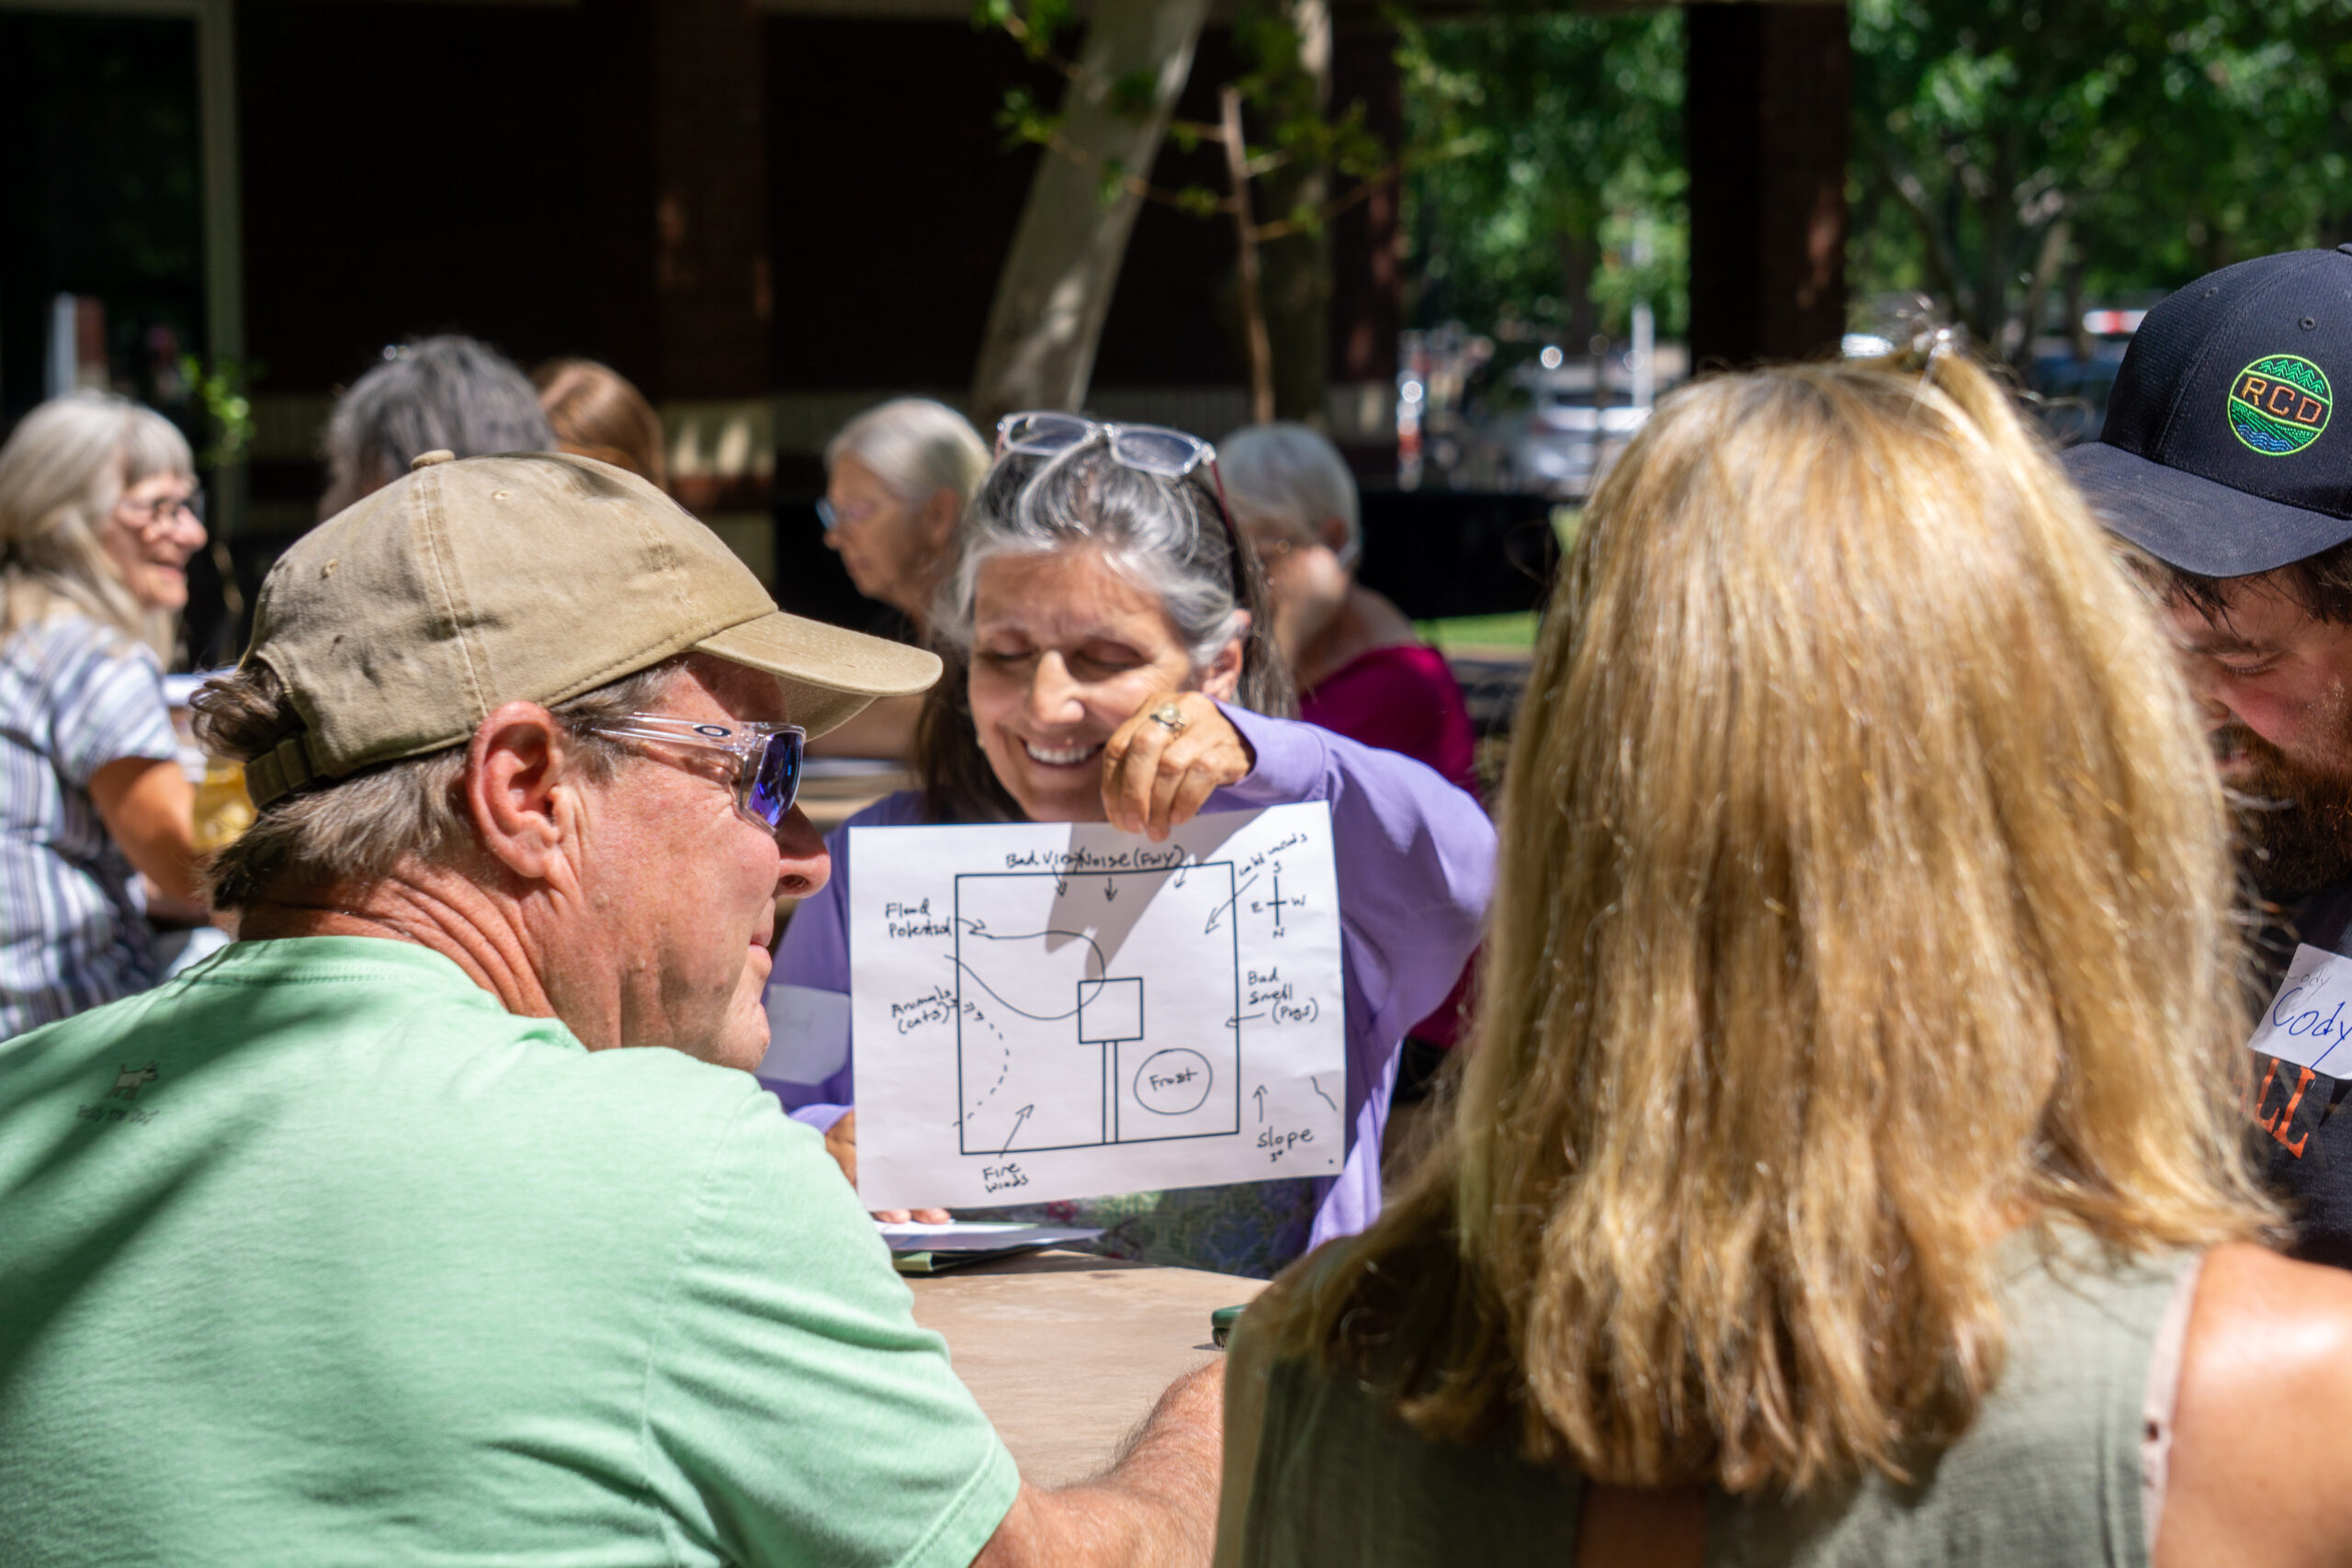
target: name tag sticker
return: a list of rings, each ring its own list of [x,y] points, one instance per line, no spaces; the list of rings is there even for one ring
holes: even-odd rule
[[[2352,959],[2301,943],[2278,989],[2262,1014],[2248,1043],[2250,1049],[2335,1077],[2352,1077]]]

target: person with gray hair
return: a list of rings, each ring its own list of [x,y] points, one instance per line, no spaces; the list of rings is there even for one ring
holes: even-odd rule
[[[853,817],[831,839],[834,878],[797,911],[779,950],[774,985],[842,993],[851,988],[847,891],[852,833],[860,827],[983,821],[1102,822],[1158,840],[1198,813],[1328,801],[1337,844],[1346,995],[1345,1161],[1338,1176],[1128,1195],[1079,1206],[1079,1224],[1105,1226],[1104,1248],[1118,1256],[1265,1278],[1316,1242],[1356,1230],[1380,1212],[1379,1155],[1398,1038],[1448,990],[1475,942],[1492,872],[1494,831],[1476,802],[1419,764],[1291,720],[1288,672],[1266,636],[1262,573],[1219,503],[1213,447],[1183,432],[1045,412],[1014,415],[999,427],[999,457],[967,513],[935,633],[958,663],[933,692],[917,751],[920,784]],[[831,1067],[817,1081],[774,1084],[797,1119],[821,1129],[844,1172],[855,1180],[854,1065],[848,1039],[794,1042],[792,1058]]]
[[[905,641],[924,641],[937,594],[951,568],[956,525],[989,464],[988,447],[961,414],[936,400],[900,397],[865,411],[847,423],[824,447],[828,489],[816,505],[829,547],[836,552],[859,592],[888,609],[865,630]],[[837,755],[904,758],[911,753],[921,703],[877,702],[820,750]]]
[[[76,392],[41,404],[23,419],[0,452],[0,1038],[151,987],[163,973],[141,876],[179,906],[196,908],[193,789],[181,769],[161,675],[174,641],[174,616],[187,603],[186,561],[206,541],[190,447],[163,416],[109,393]]]
[[[1464,696],[1442,652],[1420,642],[1409,620],[1387,598],[1355,581],[1362,546],[1358,492],[1344,458],[1327,437],[1304,424],[1278,423],[1245,428],[1228,436],[1221,450],[1226,495],[1237,522],[1266,565],[1273,637],[1299,682],[1300,717],[1360,742],[1416,758],[1474,796],[1481,792],[1476,770],[1476,739]],[[1408,1033],[1396,1094],[1399,1104],[1413,1101],[1457,1040],[1473,976],[1466,966],[1453,990]]]
[[[1355,581],[1362,547],[1358,493],[1345,460],[1327,437],[1302,423],[1273,423],[1236,431],[1220,448],[1227,497],[1238,524],[1265,563],[1272,605],[1272,636],[1290,662],[1300,686],[1302,716],[1369,744],[1413,755],[1475,793],[1475,739],[1463,694],[1441,654],[1419,642],[1410,623],[1388,599]]]
[[[405,473],[415,457],[427,451],[447,450],[463,457],[509,452],[556,450],[558,442],[534,386],[518,367],[491,346],[470,337],[443,333],[385,349],[382,360],[340,394],[330,415],[323,444],[329,483],[318,508],[321,519],[330,517]]]
[[[932,600],[949,569],[956,525],[989,464],[988,447],[960,413],[935,400],[903,397],[869,409],[846,423],[824,448],[829,487],[819,508],[829,547],[838,553],[859,592],[900,612],[919,635],[932,617]]]

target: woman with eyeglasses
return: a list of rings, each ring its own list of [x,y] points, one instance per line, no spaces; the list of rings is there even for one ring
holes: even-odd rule
[[[1278,423],[1244,428],[1229,435],[1220,446],[1220,470],[1231,514],[1265,569],[1273,638],[1298,682],[1301,718],[1359,741],[1415,757],[1475,795],[1482,793],[1476,770],[1476,739],[1464,694],[1442,653],[1419,640],[1412,625],[1391,601],[1356,581],[1362,536],[1356,485],[1342,456],[1326,435],[1302,423]],[[1411,1027],[1404,1047],[1395,1097],[1399,1105],[1420,1100],[1457,1039],[1473,969],[1469,965],[1435,1011]]]
[[[0,1038],[147,987],[162,974],[141,877],[177,904],[197,906],[192,786],[181,770],[161,675],[187,596],[186,562],[206,542],[188,444],[162,416],[113,395],[82,392],[51,400],[27,415],[0,451]]]
[[[1320,1238],[1357,1231],[1379,1213],[1379,1150],[1399,1038],[1446,993],[1476,940],[1492,872],[1494,832],[1475,801],[1423,765],[1293,720],[1288,675],[1268,639],[1262,573],[1222,509],[1212,447],[1183,433],[1046,413],[1012,416],[1000,427],[999,456],[965,519],[956,570],[940,598],[935,630],[960,663],[934,688],[917,748],[920,785],[852,818],[849,827],[991,821],[1102,822],[1159,839],[1196,813],[1328,801],[1337,844],[1348,1002],[1347,1159],[1338,1178],[1148,1193],[1046,1208],[1055,1220],[1104,1225],[1114,1255],[1265,1277]],[[854,871],[843,830],[832,837],[833,879],[795,915],[777,956],[776,984],[848,991],[847,887]],[[854,1179],[854,1063],[818,1081],[779,1086],[795,1116],[826,1131],[837,1158]]]
[[[1341,455],[1326,435],[1304,424],[1281,423],[1243,428],[1226,438],[1219,450],[1221,474],[1234,520],[1264,566],[1272,615],[1272,634],[1299,686],[1301,716],[1356,739],[1418,758],[1464,788],[1476,794],[1476,739],[1464,696],[1442,653],[1419,640],[1412,625],[1391,601],[1356,581],[1363,544],[1356,484]]]
[[[827,491],[816,504],[828,547],[836,552],[859,592],[888,608],[877,621],[863,629],[905,642],[922,643],[926,638],[934,600],[952,566],[956,526],[989,464],[989,447],[960,413],[934,400],[903,397],[867,410],[845,424],[826,446]],[[910,756],[922,700],[884,698],[814,746],[820,755],[901,758]]]

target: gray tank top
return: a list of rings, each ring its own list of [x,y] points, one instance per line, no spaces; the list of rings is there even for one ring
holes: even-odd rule
[[[1798,1504],[1768,1497],[1709,1495],[1706,1562],[1713,1568],[2143,1568],[2150,1558],[2142,1514],[2143,1444],[2152,1345],[2181,1275],[2198,1258],[2186,1252],[2114,1262],[2083,1234],[2062,1227],[2049,1257],[2020,1236],[2007,1252],[2007,1359],[2003,1375],[1968,1431],[1948,1450],[1912,1463],[1913,1483],[1899,1486],[1878,1475]],[[1386,1416],[1355,1381],[1286,1360],[1272,1369],[1241,1559],[1250,1568],[1341,1563],[1374,1568],[1428,1564],[1564,1564],[1573,1561],[1583,1483],[1575,1474],[1532,1467],[1503,1450],[1430,1443]]]

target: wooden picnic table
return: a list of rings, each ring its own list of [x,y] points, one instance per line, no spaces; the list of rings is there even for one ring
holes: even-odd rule
[[[1064,1251],[1050,1251],[910,1280],[915,1319],[946,1338],[954,1368],[996,1427],[1026,1479],[1045,1486],[1067,1485],[1100,1472],[1170,1382],[1220,1354],[1211,1343],[1210,1314],[1217,1308],[1244,1304],[1266,1287],[1264,1281],[1195,1270],[1129,1263]]]

